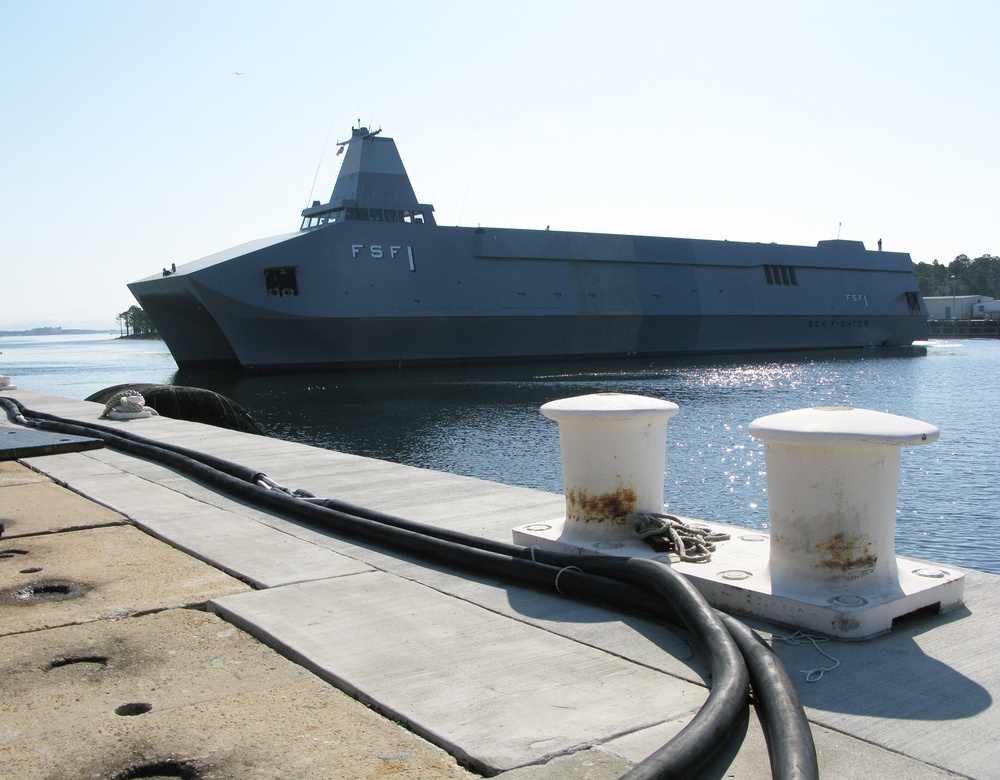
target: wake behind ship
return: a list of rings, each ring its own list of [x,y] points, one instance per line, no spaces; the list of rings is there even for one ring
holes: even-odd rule
[[[304,209],[299,231],[241,245],[127,285],[182,368],[227,365],[270,371],[363,366],[805,350],[904,345],[926,338],[928,318],[909,254],[866,250],[861,241],[821,240],[816,247],[539,230],[437,226],[432,205],[419,204],[393,140],[359,126],[341,146],[346,151],[330,201]]]

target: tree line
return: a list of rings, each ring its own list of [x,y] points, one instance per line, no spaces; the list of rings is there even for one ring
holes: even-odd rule
[[[916,263],[915,274],[921,293],[926,297],[962,295],[981,295],[1000,300],[1000,257],[986,254],[973,260],[964,254],[960,254],[953,261],[945,265],[935,260],[931,263]]]
[[[121,338],[147,337],[157,336],[157,332],[146,312],[136,305],[132,305],[129,309],[117,315],[116,320],[119,324]]]

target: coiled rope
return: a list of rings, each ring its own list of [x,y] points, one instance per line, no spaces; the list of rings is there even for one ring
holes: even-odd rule
[[[145,405],[145,398],[134,390],[123,390],[114,394],[106,403],[101,419],[126,419],[142,417],[148,417],[159,414],[156,410]]]
[[[687,524],[677,516],[660,513],[640,513],[633,522],[633,532],[657,551],[674,552],[683,562],[704,563],[711,560],[711,555],[716,549],[715,543],[730,540],[730,534],[713,531],[709,527]]]

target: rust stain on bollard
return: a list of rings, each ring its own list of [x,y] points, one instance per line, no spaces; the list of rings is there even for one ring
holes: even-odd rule
[[[833,535],[823,542],[817,544],[816,549],[824,557],[817,565],[825,569],[853,575],[858,577],[874,571],[878,558],[871,550],[872,543],[867,535],[849,535],[841,532]]]
[[[566,494],[567,504],[567,516],[575,521],[587,523],[609,523],[623,526],[635,511],[638,496],[632,487],[620,487],[613,491],[592,495],[583,490],[571,490]]]

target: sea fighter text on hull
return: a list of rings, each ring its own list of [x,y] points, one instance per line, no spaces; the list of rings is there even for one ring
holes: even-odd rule
[[[861,241],[820,241],[816,247],[553,231],[437,226],[432,205],[418,203],[393,140],[362,127],[353,130],[330,201],[304,209],[299,231],[252,242],[129,284],[181,367],[230,364],[258,370],[516,360],[798,350],[907,345],[926,337],[926,315],[909,254],[866,250]]]

